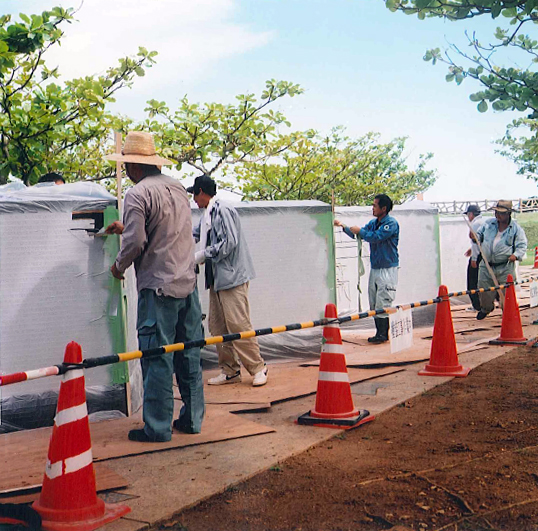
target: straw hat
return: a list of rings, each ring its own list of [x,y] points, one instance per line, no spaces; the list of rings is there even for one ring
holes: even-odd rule
[[[497,211],[501,213],[507,213],[514,212],[512,200],[499,200],[496,206],[491,208],[491,210]]]
[[[117,161],[159,166],[166,165],[172,165],[175,163],[157,155],[152,134],[146,132],[136,131],[130,131],[127,135],[123,146],[122,153],[116,153],[105,156],[104,158],[111,161]]]

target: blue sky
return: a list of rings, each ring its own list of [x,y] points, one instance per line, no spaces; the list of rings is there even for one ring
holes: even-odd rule
[[[445,65],[433,67],[421,59],[426,48],[447,47],[447,42],[465,43],[464,30],[475,29],[482,41],[487,42],[498,22],[483,18],[463,23],[453,23],[436,20],[421,20],[386,10],[383,0],[201,0],[180,2],[176,0],[85,0],[60,49],[51,55],[65,78],[101,72],[123,55],[135,53],[139,44],[158,51],[158,64],[130,90],[119,94],[115,110],[141,119],[145,103],[150,98],[164,100],[173,108],[185,93],[191,101],[233,101],[235,94],[249,92],[260,93],[268,78],[289,80],[302,85],[306,91],[303,96],[279,101],[279,109],[286,114],[296,129],[314,128],[325,134],[332,126],[345,125],[351,137],[377,130],[385,141],[398,136],[408,136],[409,161],[412,166],[419,153],[434,152],[431,166],[439,170],[439,181],[425,195],[426,200],[438,200],[514,198],[536,195],[536,183],[516,175],[516,166],[495,153],[493,141],[503,135],[506,125],[517,113],[479,113],[467,96],[479,87],[469,81],[458,87],[445,81]],[[38,12],[57,4],[78,7],[79,1],[3,0],[4,12]]]

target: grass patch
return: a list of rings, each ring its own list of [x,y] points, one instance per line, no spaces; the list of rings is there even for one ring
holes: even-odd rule
[[[531,212],[529,213],[524,213],[516,215],[516,220],[524,230],[528,241],[527,257],[522,261],[522,265],[533,265],[534,261],[534,248],[538,246],[538,212]]]

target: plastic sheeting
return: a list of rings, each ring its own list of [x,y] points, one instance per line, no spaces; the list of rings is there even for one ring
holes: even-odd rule
[[[450,291],[458,291],[466,289],[467,281],[467,267],[469,258],[464,256],[465,252],[470,248],[469,230],[465,221],[462,216],[440,216],[440,233],[441,255],[441,278],[442,284],[446,285]]]
[[[60,185],[46,185],[24,188],[13,183],[0,189],[0,372],[10,373],[58,364],[62,361],[66,345],[73,340],[82,345],[84,358],[113,354],[111,331],[108,314],[113,309],[109,299],[110,259],[104,250],[105,240],[87,231],[95,226],[92,219],[72,219],[72,212],[86,210],[99,211],[115,205],[116,199],[103,188],[93,183],[79,183]],[[1,389],[4,429],[8,420],[13,429],[27,426],[25,409],[33,410],[34,421],[46,425],[52,419],[48,404],[59,389],[60,378],[51,377],[8,386]],[[110,367],[102,367],[86,372],[87,393],[98,396],[96,409],[118,409],[118,386],[113,385]],[[125,410],[125,398],[120,409]]]
[[[18,212],[26,214],[39,211],[56,212],[98,210],[102,210],[108,206],[116,203],[116,198],[100,185],[90,182],[81,182],[58,185],[51,183],[45,183],[31,187],[26,187],[21,183],[15,182],[0,186],[0,213],[11,213]]]
[[[254,328],[263,328],[317,319],[323,316],[326,303],[335,302],[335,280],[332,217],[331,206],[318,201],[266,201],[233,203],[239,215],[256,271],[256,278],[250,283],[249,298],[252,324]],[[321,328],[284,333],[258,337],[263,356],[284,358],[319,351]],[[208,293],[205,289],[203,267],[197,281],[204,314],[208,314]],[[193,224],[197,224],[200,216],[200,210],[193,206]],[[206,335],[210,335],[205,321]]]
[[[437,296],[440,279],[440,260],[438,210],[424,201],[413,201],[402,205],[395,206],[391,214],[398,222],[400,226],[399,253],[400,260],[399,279],[396,297],[394,305],[427,299]],[[370,269],[370,247],[368,243],[362,242],[362,256],[366,273],[358,280],[358,252],[356,240],[349,238],[339,227],[335,227],[337,296],[339,315],[346,315],[369,310],[368,293],[368,280]],[[335,207],[335,217],[349,226],[363,226],[372,219],[372,207]],[[431,307],[416,308],[413,312],[415,325],[432,322],[435,308]],[[356,322],[355,327],[373,327],[373,319]]]

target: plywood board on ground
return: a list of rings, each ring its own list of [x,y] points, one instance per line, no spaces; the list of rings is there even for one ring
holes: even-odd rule
[[[317,392],[318,368],[299,366],[294,367],[271,364],[269,368],[269,376],[268,383],[262,387],[252,387],[252,377],[244,378],[241,383],[231,385],[209,386],[205,389],[207,404],[236,404],[243,403],[247,406],[255,402],[264,402],[273,403],[309,395]],[[395,367],[382,369],[370,370],[353,369],[349,371],[349,378],[351,383],[367,380],[398,371]],[[216,375],[217,371],[207,372],[209,377]]]
[[[37,463],[21,462],[20,459],[14,459],[9,462],[13,469],[2,469],[7,472],[0,477],[0,503],[31,503],[38,499],[44,471],[45,463],[43,462],[37,467]],[[116,489],[124,488],[128,486],[128,481],[123,477],[110,469],[102,463],[95,463],[94,466],[97,492]],[[34,481],[36,486],[28,493],[20,494],[29,487],[23,487],[17,484],[23,482],[27,485],[29,481]]]
[[[129,418],[91,423],[92,448],[94,460],[101,460],[201,444],[267,433],[275,430],[256,423],[217,407],[208,406],[201,434],[181,434],[174,431],[171,442],[161,443],[138,443],[127,440],[129,430],[142,427],[141,413]],[[0,435],[0,491],[15,488],[30,488],[41,484],[50,436],[52,428],[40,429]]]
[[[392,354],[390,351],[390,344],[372,345],[368,343],[364,333],[355,335],[347,334],[343,346],[347,367],[352,368],[397,367],[429,360],[430,359],[431,341],[425,341],[421,339],[419,334],[424,334],[424,329],[415,330],[414,343],[412,348]],[[458,352],[463,353],[484,348],[483,345],[488,343],[490,339],[495,339],[491,335],[491,330],[486,329],[485,332],[489,332],[488,337],[480,338],[459,348],[458,346]],[[319,365],[319,359],[305,363],[304,366],[314,367]],[[347,342],[354,338],[354,343]]]
[[[143,427],[140,413],[130,418],[121,419],[114,422],[108,421],[95,424],[92,429],[94,459],[100,460],[129,455],[135,455],[176,448],[227,440],[273,432],[274,429],[250,421],[240,416],[231,413],[224,409],[207,405],[206,414],[202,428],[202,434],[185,434],[179,433],[174,430],[171,441],[163,443],[142,443],[127,441],[127,434],[130,429]]]

